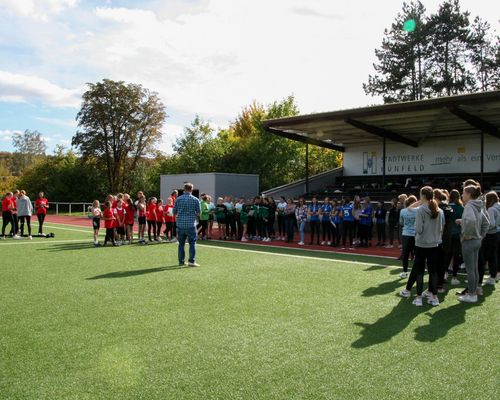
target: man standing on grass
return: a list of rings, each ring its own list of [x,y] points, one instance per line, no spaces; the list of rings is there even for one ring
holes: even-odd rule
[[[189,245],[189,255],[188,266],[195,267],[199,266],[195,261],[197,233],[197,218],[200,214],[200,203],[198,199],[192,195],[193,187],[193,183],[185,183],[183,194],[176,199],[173,212],[176,217],[176,221],[178,242],[178,254],[179,264],[181,267],[185,265],[185,245],[186,239],[188,239]]]

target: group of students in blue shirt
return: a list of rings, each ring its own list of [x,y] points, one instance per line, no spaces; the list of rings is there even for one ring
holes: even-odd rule
[[[341,246],[344,250],[348,244],[350,249],[356,245],[367,247],[371,244],[373,224],[377,224],[380,231],[385,231],[386,217],[386,212],[383,202],[375,211],[368,196],[361,201],[357,195],[354,200],[346,198],[341,201],[331,200],[327,196],[321,204],[316,197],[312,197],[310,205],[306,205],[301,198],[296,211],[298,225],[301,238],[299,244],[304,245],[304,231],[306,223],[309,223],[310,235],[309,245],[313,245],[316,241],[316,245],[329,245],[334,247]]]

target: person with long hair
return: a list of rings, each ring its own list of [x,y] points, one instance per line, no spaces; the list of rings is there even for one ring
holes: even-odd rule
[[[420,201],[413,205],[417,207],[415,221],[415,259],[413,264],[412,273],[409,278],[405,289],[400,292],[401,297],[410,297],[412,287],[416,281],[417,287],[417,295],[412,303],[419,307],[423,305],[422,294],[423,296],[424,276],[426,265],[429,275],[429,288],[427,292],[428,303],[433,306],[439,305],[439,300],[437,296],[437,267],[438,247],[441,241],[443,226],[443,217],[442,212],[434,198],[433,188],[426,186],[420,190]]]
[[[496,224],[497,240],[497,245],[498,243],[497,250],[497,270],[496,281],[500,281],[500,219],[498,219]],[[491,207],[494,207],[498,212],[500,215],[500,201],[498,201]]]
[[[305,226],[307,221],[308,215],[308,208],[303,197],[298,199],[298,205],[295,210],[296,221],[298,225],[300,240],[298,244],[302,246],[305,244]]]
[[[156,237],[156,241],[158,242],[162,242],[161,234],[161,230],[163,225],[164,220],[164,216],[163,214],[164,208],[162,199],[159,198],[157,201],[156,208],[156,233],[157,231]]]
[[[448,203],[448,197],[446,193],[439,189],[434,189],[434,197],[443,213],[444,219],[444,223],[442,236],[442,240],[438,248],[438,255],[437,268],[438,278],[437,287],[438,293],[444,293],[445,289],[444,288],[446,273],[451,261],[453,257],[451,239],[452,226],[455,220],[452,207]]]
[[[317,241],[317,245],[320,245],[320,221],[319,217],[320,211],[320,206],[318,202],[316,197],[311,198],[311,203],[308,208],[308,215],[310,230],[310,241],[309,245],[313,245],[315,236],[316,234]]]
[[[396,231],[398,228],[398,216],[399,212],[398,205],[398,199],[394,198],[391,202],[391,206],[388,212],[388,228],[389,244],[385,248],[394,248],[394,239]]]
[[[386,222],[387,210],[385,207],[384,201],[380,200],[375,211],[375,217],[377,236],[377,246],[381,247],[385,246],[386,238]]]
[[[341,207],[340,203],[333,199],[332,204],[332,209],[330,215],[330,219],[332,227],[332,238],[331,247],[337,247],[340,245],[341,231],[342,220],[341,215]]]
[[[414,252],[415,246],[415,237],[416,233],[415,230],[416,210],[409,207],[417,201],[416,196],[410,195],[405,202],[405,207],[400,214],[399,225],[402,226],[402,255],[401,259],[403,268],[403,272],[399,276],[404,279],[407,278],[409,260],[410,254]],[[412,279],[416,279],[416,275]],[[416,274],[416,268],[414,273]]]
[[[133,229],[135,213],[135,209],[133,201],[128,195],[124,195],[124,199],[126,199],[126,206],[127,204],[126,210],[125,221],[126,237],[128,241],[129,245],[133,243]]]
[[[105,224],[106,232],[105,238],[103,246],[107,245],[108,241],[112,241],[111,242],[113,246],[118,246],[115,240],[115,220],[116,220],[113,209],[111,201],[106,201],[104,210],[103,215],[103,219]]]
[[[175,237],[174,232],[174,225],[175,217],[173,211],[173,199],[170,197],[168,197],[165,204],[163,212],[164,214],[165,225],[165,229],[164,233],[167,241],[171,242],[174,238]]]
[[[207,238],[207,229],[208,225],[209,215],[208,197],[206,194],[202,194],[201,199],[200,206],[199,229],[199,233],[201,237],[201,240],[206,240]],[[238,216],[238,221],[240,221],[239,214],[241,213],[241,209],[240,207],[238,212],[237,210]]]
[[[138,243],[141,244],[146,244],[145,237],[146,222],[147,210],[146,199],[144,195],[140,195],[137,206],[138,214],[138,229],[139,227],[138,236]]]
[[[475,303],[478,301],[478,288],[482,282],[479,282],[479,254],[482,239],[484,238],[490,227],[489,219],[484,210],[484,202],[480,199],[481,193],[480,186],[469,185],[464,187],[462,197],[465,204],[462,220],[456,220],[461,226],[461,231],[462,253],[467,273],[468,284],[467,291],[458,297],[460,302]]]
[[[500,210],[493,206],[498,203],[499,198],[496,192],[490,191],[485,195],[486,207],[488,213],[490,224],[488,231],[482,241],[479,260],[479,282],[482,282],[484,277],[485,265],[487,262],[490,276],[486,281],[486,284],[495,285],[498,268],[498,262],[497,255],[498,249],[497,230],[497,226],[500,222]]]
[[[359,215],[360,247],[369,247],[369,243],[371,242],[371,229],[372,225],[373,209],[371,205],[371,201],[369,197],[365,197],[363,201],[361,213]]]
[[[102,213],[99,200],[94,200],[90,209],[90,213],[92,217],[93,239],[94,246],[98,247],[99,245],[99,241],[98,241],[100,226],[100,222],[102,215]]]
[[[453,216],[451,226],[451,239],[452,267],[452,275],[451,284],[456,285],[460,284],[458,277],[459,266],[460,266],[462,261],[461,246],[461,242],[460,238],[461,230],[460,225],[455,222],[462,218],[464,208],[461,199],[460,192],[454,188],[450,193],[449,204],[453,211]]]
[[[31,218],[33,211],[33,207],[30,198],[26,194],[25,190],[21,190],[20,195],[17,201],[18,215],[20,227],[20,238],[24,237],[24,228],[25,224],[27,225],[28,235],[28,239],[32,241],[31,222]]]
[[[35,207],[38,223],[38,236],[42,236],[43,234],[43,225],[46,217],[47,211],[49,207],[49,203],[44,194],[44,192],[40,192],[36,201],[35,202]]]
[[[157,201],[156,197],[152,197],[148,200],[148,204],[146,212],[148,229],[148,238],[149,242],[156,241],[157,237],[157,229],[156,231],[157,223],[157,209],[156,205]]]
[[[341,211],[342,225],[342,249],[345,250],[346,248],[347,238],[349,238],[349,248],[352,249],[354,245],[353,241],[354,233],[354,223],[353,208],[353,204],[348,197],[346,198],[343,203]]]
[[[292,197],[287,200],[287,204],[284,210],[284,218],[286,234],[286,239],[287,243],[292,243],[294,239],[294,229],[297,222],[296,219],[296,206]]]
[[[285,209],[287,205],[287,202],[284,196],[280,196],[279,202],[276,206],[277,211],[278,231],[278,236],[277,240],[285,240],[286,238],[287,233],[285,225]]]
[[[13,194],[12,192],[7,192],[4,197],[2,201],[2,232],[1,239],[5,241],[5,230],[6,228],[10,223],[11,227],[13,223],[12,212],[13,206],[12,202]]]
[[[321,245],[325,245],[325,244],[330,246],[332,241],[332,226],[330,218],[330,215],[332,208],[329,197],[325,197],[323,204],[320,207],[320,218],[321,222],[322,240]]]
[[[227,210],[225,203],[224,205],[224,200],[222,197],[218,197],[215,212],[215,217],[217,224],[218,228],[219,240],[226,240],[229,238],[226,236]]]

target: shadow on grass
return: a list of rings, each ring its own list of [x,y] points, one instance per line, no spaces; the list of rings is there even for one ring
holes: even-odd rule
[[[483,288],[484,296],[481,296],[478,303],[461,303],[455,300],[458,303],[450,307],[444,308],[432,314],[429,313],[430,319],[428,325],[417,327],[415,330],[415,340],[423,342],[434,342],[446,336],[451,329],[466,322],[466,312],[471,309],[479,306],[492,294],[494,289],[493,286],[488,285]]]
[[[373,324],[361,323],[359,322],[354,324],[363,328],[360,333],[362,336],[352,343],[350,347],[357,348],[365,348],[386,342],[404,330],[411,322],[415,318],[422,312],[422,309],[412,305],[411,301],[403,299],[391,310],[390,313],[374,322]]]
[[[87,280],[109,279],[112,278],[123,278],[136,276],[148,274],[173,270],[187,269],[188,268],[190,269],[194,267],[181,267],[178,265],[173,265],[169,266],[159,267],[154,268],[142,269],[137,270],[117,271],[95,276],[93,277],[87,278]]]
[[[73,243],[56,243],[50,246],[45,247],[36,249],[39,251],[54,252],[64,251],[79,250],[84,250],[96,247],[90,242],[75,242]]]
[[[365,289],[362,293],[362,297],[368,297],[388,294],[391,293],[395,293],[397,289],[401,287],[403,283],[399,278],[398,280],[384,282],[377,286],[372,287]]]

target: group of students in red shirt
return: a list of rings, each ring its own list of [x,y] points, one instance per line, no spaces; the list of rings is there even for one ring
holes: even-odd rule
[[[31,200],[26,195],[25,191],[15,190],[12,192],[7,192],[2,199],[2,230],[0,239],[5,240],[5,230],[10,224],[10,232],[8,236],[12,237],[14,239],[23,239],[23,225],[26,220],[29,228],[28,232],[28,236],[31,240],[31,225],[30,227],[32,212],[33,210],[31,205],[28,207],[22,207],[22,210],[18,210],[17,200],[18,201],[20,197],[24,204],[31,204]],[[43,233],[43,227],[49,203],[43,192],[40,192],[37,199],[34,203],[34,207],[38,221],[38,236],[45,236]],[[19,225],[21,219],[21,235],[19,235],[20,228]]]
[[[101,209],[99,200],[95,200],[89,210],[89,216],[92,220],[94,235],[94,245],[99,246],[98,238],[101,219],[103,220],[106,231],[104,246],[111,242],[113,246],[118,246],[126,244],[132,244],[134,233],[133,227],[137,216],[138,228],[138,244],[147,244],[145,237],[147,225],[147,234],[149,242],[162,242],[161,234],[162,228],[165,224],[164,234],[167,241],[175,241],[175,217],[173,213],[173,209],[177,195],[175,190],[163,205],[163,200],[152,197],[147,200],[143,192],[138,192],[135,203],[128,194],[108,195],[104,204],[104,210]]]

